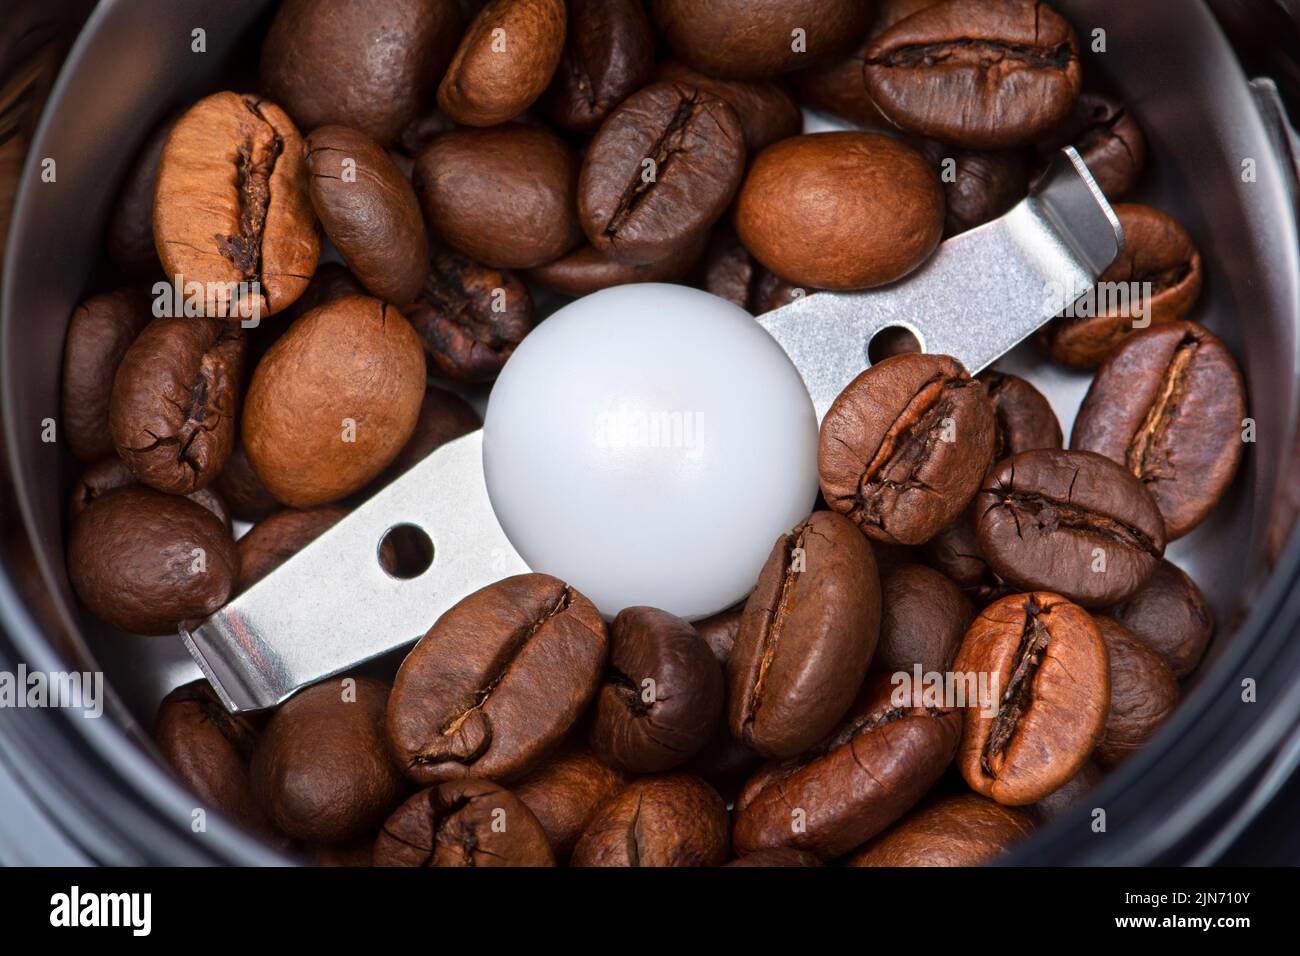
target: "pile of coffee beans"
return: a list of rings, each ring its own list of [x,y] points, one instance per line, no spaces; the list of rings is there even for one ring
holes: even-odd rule
[[[261,43],[260,71],[168,118],[142,148],[118,195],[105,246],[122,284],[86,298],[70,319],[64,364],[62,435],[85,469],[69,504],[68,575],[88,611],[116,629],[157,636],[218,610],[431,450],[480,426],[472,404],[553,303],[625,282],[691,282],[758,314],[814,292],[904,281],[943,240],[999,216],[1025,196],[1057,148],[1073,143],[1112,202],[1139,189],[1148,152],[1140,123],[1120,99],[1085,86],[1078,36],[1057,11],[1037,0],[282,0]],[[1115,206],[1128,242],[1091,297],[1040,332],[1043,361],[1096,373],[1068,442],[1048,400],[1026,379],[993,371],[973,377],[956,361],[900,340],[840,394],[821,425],[819,503],[774,545],[744,605],[692,624],[656,607],[602,608],[545,572],[510,577],[469,596],[439,618],[395,670],[377,667],[308,687],[270,714],[231,716],[202,681],[173,690],[157,713],[156,746],[198,800],[284,850],[316,864],[423,866],[971,865],[993,859],[1078,802],[1161,726],[1212,640],[1213,618],[1195,583],[1163,555],[1206,518],[1231,483],[1243,456],[1244,382],[1226,345],[1188,317],[1202,290],[1202,260],[1189,233],[1165,212],[1130,201]],[[840,123],[840,131],[804,135],[804,106]]]

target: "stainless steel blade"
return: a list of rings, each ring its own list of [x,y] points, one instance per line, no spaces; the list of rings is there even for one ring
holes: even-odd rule
[[[926,352],[953,355],[973,374],[990,365],[1085,292],[1122,249],[1122,232],[1117,218],[1074,148],[1058,153],[1033,194],[998,219],[946,241],[926,263],[897,284],[861,292],[812,294],[757,318],[789,354],[802,375],[821,419],[838,393],[870,364],[866,351],[876,333],[898,325],[912,330]]]
[[[298,689],[414,641],[452,604],[489,583],[529,569],[507,539],[490,505],[483,472],[481,431],[441,447],[210,618],[180,633],[188,649],[227,707],[234,711],[263,709],[284,701]],[[1059,154],[1032,195],[998,220],[946,241],[928,262],[902,282],[862,293],[818,293],[758,319],[786,350],[803,377],[821,417],[842,388],[868,366],[867,346],[880,329],[899,324],[915,331],[927,351],[955,355],[973,374],[1006,352],[1088,289],[1123,246],[1119,223],[1074,149]],[[408,580],[393,578],[379,565],[378,550],[386,531],[403,523],[425,531],[434,545],[434,562],[423,574]]]

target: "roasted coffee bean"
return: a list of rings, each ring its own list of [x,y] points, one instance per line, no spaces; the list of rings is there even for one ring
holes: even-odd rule
[[[437,91],[438,106],[448,115],[463,125],[484,127],[497,125],[520,115],[540,97],[550,83],[563,54],[566,34],[565,0],[493,0],[482,9],[467,28]]]
[[[264,40],[261,56],[261,81],[264,91],[283,106],[303,128],[310,129],[329,124],[342,124],[362,132],[386,146],[415,118],[432,94],[453,53],[462,22],[455,0],[382,0],[366,3],[321,3],[316,0],[284,0]]]
[[[905,867],[918,866],[971,867],[985,864],[1005,854],[1012,846],[1029,836],[1033,829],[1032,816],[1025,811],[1003,806],[975,794],[961,794],[936,799],[917,810],[897,825],[860,849],[845,861],[845,865],[857,867]]]
[[[869,544],[846,519],[831,512],[815,512],[790,533],[778,539],[762,569],[755,590],[748,600],[728,666],[728,723],[733,736],[766,757],[777,758],[793,757],[823,737],[840,721],[852,703],[876,648],[880,621],[880,588],[877,568]]]
[[[265,728],[251,759],[251,776],[257,798],[278,829],[296,839],[315,842],[340,842],[371,833],[386,819],[405,794],[405,784],[385,745],[383,719],[389,692],[388,684],[367,678],[334,678],[304,689],[278,709]]]
[[[92,501],[113,490],[137,484],[137,479],[123,461],[115,455],[111,455],[90,466],[81,474],[70,498],[69,511],[70,521],[74,521]],[[229,531],[231,525],[231,516],[228,504],[214,488],[202,488],[185,496],[202,506],[218,518]]]
[[[710,241],[702,266],[701,285],[705,290],[728,300],[756,316],[788,304],[816,290],[806,290],[788,282],[766,269],[754,259],[729,227],[720,226]]]
[[[372,294],[391,303],[407,303],[416,296],[423,282],[428,253],[426,235],[420,207],[410,183],[380,146],[368,137],[344,126],[323,126],[306,137],[311,201],[326,233],[352,270]]]
[[[943,184],[946,202],[945,237],[957,235],[1001,216],[1027,195],[1029,182],[1028,155],[1019,150],[982,151],[956,149],[931,140],[922,141],[921,149],[938,173]]]
[[[706,237],[702,237],[657,262],[641,265],[633,265],[619,262],[606,256],[588,243],[582,244],[574,251],[558,259],[529,270],[526,275],[528,279],[562,294],[576,297],[619,285],[644,282],[676,282],[684,278],[696,264],[704,249]]]
[[[990,583],[992,574],[980,553],[979,543],[974,528],[974,514],[968,509],[951,524],[942,529],[924,545],[924,555],[927,562],[937,570],[968,591]]]
[[[280,504],[265,486],[254,471],[241,442],[237,440],[227,461],[214,486],[228,505],[233,516],[247,522],[256,522],[280,508]]]
[[[946,672],[976,611],[956,584],[940,572],[919,564],[901,564],[881,575],[882,607],[880,640],[872,666],[879,671],[893,673],[904,672],[910,675],[918,665],[923,673]]]
[[[93,296],[77,306],[72,315],[65,338],[62,377],[62,428],[72,454],[82,461],[91,462],[113,453],[114,448],[109,422],[110,399],[115,375],[123,357],[140,332],[150,321],[149,305],[145,297],[130,289]]]
[[[574,248],[583,237],[575,211],[579,161],[574,151],[555,134],[541,127],[514,124],[490,129],[457,129],[435,138],[416,160],[415,183],[429,227],[458,251],[484,264],[499,268],[530,268],[553,260]]]
[[[421,461],[435,450],[448,442],[477,430],[482,424],[477,412],[459,395],[430,384],[426,389],[415,429],[410,439],[388,468],[375,482],[380,488]]]
[[[726,796],[733,795],[740,785],[762,761],[761,756],[731,735],[724,720],[716,728],[708,744],[693,758],[685,764],[683,769],[704,779]],[[709,647],[725,675],[743,615],[743,607],[722,612],[694,624],[696,631]]]
[[[346,509],[335,507],[323,507],[307,510],[281,510],[258,522],[237,541],[240,562],[239,591],[244,591],[273,571],[346,515]]]
[[[562,59],[540,104],[548,117],[559,126],[570,131],[587,133],[594,132],[612,109],[647,82],[653,69],[654,49],[650,25],[640,0],[568,0],[567,36]]]
[[[695,630],[708,646],[721,667],[727,668],[743,616],[743,606],[719,613],[695,623]]]
[[[744,78],[768,77],[805,67],[849,50],[870,24],[871,5],[855,0],[653,0],[651,8],[654,22],[676,55],[692,67],[717,76]],[[792,39],[798,29],[804,44],[798,44]]]
[[[263,318],[287,307],[303,292],[316,266],[320,251],[320,237],[309,197],[305,144],[297,129],[277,105],[255,96],[223,92],[204,98],[181,117],[165,145],[157,175],[153,227],[158,254],[166,277],[188,289],[191,282],[201,284],[205,316],[231,319]]]
[[[1104,773],[1091,758],[1073,778],[1043,798],[1026,808],[1033,813],[1039,822],[1046,822],[1070,812],[1084,800],[1090,791],[1102,781]]]
[[[797,284],[824,289],[855,289],[885,284],[909,274],[931,254],[941,238],[944,221],[944,194],[938,177],[920,153],[896,139],[880,134],[850,131],[812,134],[788,138],[768,147],[753,160],[736,202],[735,226],[742,243],[765,267]]]
[[[684,773],[640,777],[600,807],[576,844],[571,860],[573,866],[636,867],[673,867],[718,866],[728,858],[727,810],[716,790],[698,778]]]
[[[320,264],[303,294],[276,322],[262,324],[262,328],[272,331],[271,341],[288,328],[291,323],[319,306],[350,295],[368,295],[366,288],[346,266],[340,263],[330,262]]]
[[[976,378],[985,388],[994,407],[997,424],[993,461],[1024,451],[1047,448],[1060,449],[1063,442],[1061,427],[1047,398],[1027,380],[1015,375],[990,370],[981,373]]]
[[[236,440],[239,394],[244,374],[246,339],[240,327],[211,318],[157,318],[144,328],[123,356],[115,377],[109,407],[109,419],[115,451],[142,483],[168,493],[187,494],[211,484],[224,466]]]
[[[1141,482],[1108,459],[1090,452],[1045,449],[1019,453],[998,463],[985,478],[983,489],[975,499],[976,530],[983,558],[997,575],[1019,588],[1054,591],[1087,607],[1103,607],[1131,596],[1154,571],[1163,554],[1166,540],[1164,526],[1154,501]]]
[[[563,738],[594,697],[608,653],[606,626],[591,601],[559,580],[543,574],[524,574],[505,579],[469,595],[441,616],[403,662],[396,679],[387,724],[392,749],[406,774],[421,785],[470,776],[502,780],[517,778],[532,767]]]
[[[1136,204],[1121,204],[1114,207],[1124,232],[1125,247],[1100,278],[1098,286],[1070,310],[1073,314],[1053,320],[1038,337],[1053,360],[1070,367],[1095,368],[1139,328],[1165,325],[1182,318],[1198,300],[1202,284],[1202,259],[1187,233],[1172,217],[1152,207]]]
[[[1175,708],[1179,698],[1179,686],[1171,670],[1164,660],[1123,626],[1110,617],[1101,615],[1094,618],[1108,651],[1111,680],[1110,710],[1103,736],[1093,757],[1104,768],[1114,767],[1143,746]]]
[[[904,130],[972,149],[996,149],[1028,144],[1048,133],[1068,116],[1080,92],[1081,76],[1076,37],[1070,25],[1050,7],[1039,0],[945,0],[899,22],[874,40],[866,51],[864,74],[868,92],[886,116]]]
[[[821,861],[813,854],[785,847],[778,847],[745,854],[724,865],[728,867],[818,867],[822,865]]]
[[[641,265],[658,262],[693,244],[723,215],[742,179],[745,159],[744,133],[735,110],[718,96],[687,84],[661,81],[641,89],[613,111],[592,140],[583,164],[578,186],[578,217],[590,243],[603,254],[622,263]]]
[[[1213,613],[1198,587],[1186,573],[1167,560],[1163,560],[1141,588],[1125,601],[1109,609],[1107,613],[1130,631],[1164,659],[1177,679],[1185,678],[1194,670],[1201,660],[1214,632]]]
[[[384,824],[374,847],[373,865],[408,867],[550,867],[555,862],[543,828],[531,811],[513,794],[490,781],[475,779],[448,781],[418,792],[401,805]]]
[[[186,786],[200,799],[249,831],[264,837],[273,837],[272,827],[254,797],[249,774],[249,763],[258,738],[258,729],[247,716],[228,713],[206,680],[200,679],[175,689],[162,701],[156,719],[154,741],[166,762]]]
[[[371,867],[373,863],[373,852],[376,836],[371,833],[342,843],[309,843],[302,846],[300,852],[306,864],[319,867]]]
[[[397,152],[413,160],[439,135],[456,128],[456,122],[439,110],[435,109],[412,120],[404,129],[394,147]]]
[[[591,745],[598,757],[629,773],[654,773],[677,767],[702,750],[718,727],[724,705],[723,673],[712,652],[690,624],[672,614],[651,607],[635,607],[622,609],[611,624],[609,665],[594,704]]]
[[[545,832],[557,860],[566,861],[577,840],[600,805],[617,794],[626,783],[624,774],[603,762],[587,750],[567,745],[550,756],[514,786],[514,793],[533,813]]]
[[[240,433],[251,464],[268,489],[284,504],[300,508],[336,501],[361,488],[386,468],[413,434],[425,388],[426,371],[419,337],[397,310],[375,299],[352,295],[326,304],[301,317],[277,340],[256,368],[246,398]]]
[[[776,141],[802,133],[803,116],[798,103],[785,85],[775,81],[748,81],[719,79],[697,71],[683,64],[670,61],[659,66],[656,72],[656,80],[678,82],[717,96],[731,105],[740,121],[748,150],[752,153],[760,151]]]
[[[822,493],[830,508],[847,515],[870,538],[887,543],[922,544],[959,515],[974,495],[991,459],[996,432],[994,411],[983,387],[949,356],[912,354],[890,357],[861,373],[833,402],[822,423],[818,462]]]
[[[1038,147],[1044,161],[1049,160],[1056,151],[1067,146],[1074,146],[1106,197],[1113,202],[1120,200],[1133,189],[1145,164],[1147,152],[1146,139],[1133,113],[1119,100],[1095,91],[1083,91],[1065,123]]]
[[[982,611],[965,636],[952,668],[957,674],[988,675],[989,694],[998,696],[995,706],[991,700],[967,701],[962,739],[957,759],[963,777],[975,791],[1007,805],[1023,805],[1042,799],[1076,775],[1102,738],[1109,712],[1111,691],[1107,650],[1096,624],[1085,610],[1054,594],[1041,591],[1002,598]]]
[[[878,0],[871,28],[854,49],[845,54],[794,73],[791,79],[799,98],[810,107],[868,129],[893,129],[893,124],[886,119],[868,93],[862,74],[867,45],[896,22],[936,2],[936,0]]]
[[[106,244],[109,257],[120,270],[134,276],[148,276],[158,273],[161,268],[153,233],[154,195],[158,168],[164,145],[175,124],[174,119],[159,126],[140,149],[119,191],[110,216],[106,236]]]
[[[174,634],[180,621],[207,617],[223,605],[232,592],[238,572],[238,555],[228,530],[217,517],[193,501],[136,485],[118,489],[94,499],[74,522],[68,546],[68,575],[75,592],[94,614],[115,628],[141,634]]]
[[[462,382],[492,382],[520,342],[535,326],[534,302],[526,286],[511,273],[480,264],[455,252],[435,250],[429,261],[421,290],[405,311],[421,339],[435,375]]]
[[[1183,536],[1203,522],[1231,483],[1243,455],[1246,406],[1243,378],[1224,342],[1196,323],[1179,321],[1140,333],[1114,351],[1097,374],[1081,406],[1072,431],[1070,447],[1104,454],[1137,478],[1150,493],[1162,515],[1169,540]]]
[[[961,736],[962,720],[960,711],[922,706],[919,686],[915,699],[904,692],[900,701],[891,674],[881,674],[868,679],[853,710],[830,736],[796,759],[763,767],[749,780],[737,801],[733,841],[737,853],[784,846],[807,851],[826,861],[837,858],[883,830],[910,809],[935,784],[951,762]]]

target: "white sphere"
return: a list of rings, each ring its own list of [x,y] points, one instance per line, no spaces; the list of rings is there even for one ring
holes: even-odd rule
[[[748,595],[775,540],[809,514],[816,496],[818,428],[813,404],[796,369],[778,343],[743,309],[703,291],[667,284],[636,284],[602,290],[562,308],[532,331],[507,363],[490,396],[484,426],[484,464],[489,498],[507,536],[532,569],[557,576],[590,598],[607,617],[633,605],[651,605],[694,620],[729,607]]]

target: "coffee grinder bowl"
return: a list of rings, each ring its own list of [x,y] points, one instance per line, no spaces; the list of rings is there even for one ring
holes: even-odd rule
[[[1252,818],[1300,762],[1300,643],[1290,639],[1300,626],[1300,538],[1286,543],[1300,464],[1295,459],[1300,383],[1300,248],[1297,240],[1294,139],[1271,83],[1249,82],[1206,6],[1192,1],[1054,0],[1088,47],[1104,43],[1105,51],[1085,54],[1087,83],[1121,94],[1143,126],[1152,156],[1134,198],[1169,211],[1187,227],[1205,259],[1206,290],[1192,314],[1226,341],[1243,367],[1256,434],[1233,488],[1208,521],[1171,547],[1168,556],[1196,579],[1216,613],[1217,634],[1174,716],[1144,750],[1109,775],[1085,806],[1041,829],[1010,858],[1011,863],[1118,863],[1211,861]],[[0,857],[14,863],[278,863],[286,858],[212,815],[201,834],[192,830],[193,799],[157,760],[148,736],[159,702],[169,690],[200,675],[178,640],[122,635],[93,620],[74,600],[64,571],[65,503],[78,469],[61,444],[42,441],[43,421],[58,418],[60,366],[68,318],[101,269],[103,227],[115,192],[139,145],[165,115],[215,89],[255,85],[257,46],[273,5],[269,0],[104,0],[87,19],[30,138],[4,252],[0,307],[0,397],[4,441],[0,480],[0,670],[103,671],[108,689],[103,718],[85,719],[73,711],[0,709]],[[1090,378],[1050,365],[1028,344],[1007,356],[998,367],[1028,376],[1048,397],[1067,431]],[[1093,833],[1091,807],[1106,808],[1106,834]],[[56,159],[56,181],[42,182],[42,159]],[[1242,702],[1243,680],[1256,684],[1256,703]],[[195,30],[202,30],[206,52],[194,52]],[[0,49],[0,82],[11,68]]]

